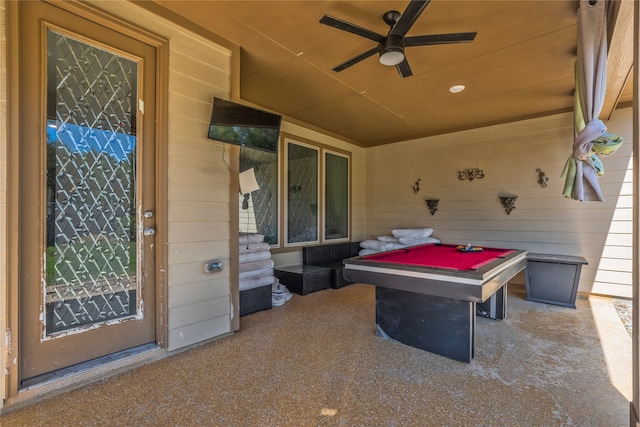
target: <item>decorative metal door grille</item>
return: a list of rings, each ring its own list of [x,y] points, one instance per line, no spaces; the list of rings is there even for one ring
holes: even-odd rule
[[[48,55],[47,74],[47,153],[46,316],[46,332],[48,336],[62,331],[139,314],[137,296],[136,166],[136,127],[138,62],[49,29],[47,36]]]

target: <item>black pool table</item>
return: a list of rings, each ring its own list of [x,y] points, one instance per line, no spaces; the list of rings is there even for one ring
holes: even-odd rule
[[[488,317],[499,319],[506,317],[506,283],[526,267],[527,251],[495,248],[484,248],[445,244],[426,244],[370,255],[345,259],[344,277],[351,281],[376,285],[376,331],[378,335],[418,348],[468,363],[473,359],[476,321],[476,306],[481,304],[491,313]]]

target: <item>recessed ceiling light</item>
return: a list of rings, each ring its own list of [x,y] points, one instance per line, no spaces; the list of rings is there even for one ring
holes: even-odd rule
[[[464,89],[465,91],[465,86],[463,85],[455,85],[451,87],[450,86],[449,91],[452,93],[458,93],[463,91]]]

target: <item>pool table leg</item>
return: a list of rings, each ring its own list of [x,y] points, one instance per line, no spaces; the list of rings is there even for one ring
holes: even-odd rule
[[[474,356],[475,321],[476,303],[380,287],[376,287],[376,334],[395,340],[407,345],[460,361],[470,363]]]
[[[493,295],[483,302],[476,305],[476,314],[492,319],[502,320],[506,318],[507,314],[507,283],[506,283],[496,291]]]

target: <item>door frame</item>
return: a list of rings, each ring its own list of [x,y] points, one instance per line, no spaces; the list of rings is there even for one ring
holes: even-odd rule
[[[156,304],[154,308],[156,315],[156,342],[161,349],[167,348],[168,324],[167,320],[168,276],[167,260],[168,256],[167,246],[168,177],[168,84],[169,44],[168,40],[147,30],[133,25],[118,17],[107,13],[93,6],[74,1],[44,1],[52,5],[123,34],[155,48],[156,54],[156,156],[155,160],[156,172],[156,234],[154,238],[156,246]],[[21,392],[19,382],[20,338],[19,271],[19,233],[20,217],[19,206],[20,176],[19,163],[20,120],[19,113],[20,101],[19,90],[20,80],[19,57],[19,2],[6,2],[7,28],[7,141],[7,236],[7,299],[8,353],[6,357],[8,374],[5,378],[4,388],[8,399],[4,404],[9,404],[23,400],[17,396]],[[39,392],[48,392],[42,386]],[[58,388],[61,384],[54,384],[53,388]]]

